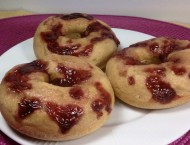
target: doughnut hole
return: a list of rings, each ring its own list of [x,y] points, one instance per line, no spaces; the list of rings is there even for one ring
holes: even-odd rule
[[[49,78],[50,79],[48,74],[46,73],[40,72],[36,72],[34,73],[33,73],[28,76],[29,78],[29,80],[35,80],[41,82],[49,82]]]
[[[140,63],[145,65],[146,64],[158,64],[162,63],[162,61],[159,57],[158,55],[152,55],[149,50],[150,49],[148,49],[141,47],[136,48],[132,47],[129,48],[128,47],[125,51],[124,49],[124,55],[127,57],[132,57],[134,59],[139,61]]]
[[[77,39],[81,38],[81,36],[80,32],[72,32],[71,34],[71,32],[65,35],[65,36],[71,39]]]

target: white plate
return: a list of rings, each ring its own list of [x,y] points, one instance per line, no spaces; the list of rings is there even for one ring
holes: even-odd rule
[[[53,144],[60,145],[62,144],[67,145],[73,145],[77,144],[82,145],[128,145],[132,144],[137,145],[141,144],[146,145],[158,145],[167,144],[173,141],[190,129],[190,104],[186,104],[182,106],[170,109],[152,111],[134,108],[127,105],[117,100],[115,107],[108,122],[104,126],[93,133],[82,138],[70,141],[58,142],[49,142],[33,139],[22,135],[16,132],[9,127],[6,123],[1,114],[0,115],[0,127],[3,132],[8,136],[17,142],[24,145],[44,145],[42,144],[50,145],[48,144],[55,145]],[[27,40],[18,44],[10,49],[0,57],[0,81],[6,72],[11,68],[17,64],[29,62],[35,59],[34,53],[32,48],[33,38]],[[114,31],[119,39],[121,43],[120,48],[124,48],[133,43],[151,38],[153,38],[152,36],[138,32],[127,30],[113,28]]]

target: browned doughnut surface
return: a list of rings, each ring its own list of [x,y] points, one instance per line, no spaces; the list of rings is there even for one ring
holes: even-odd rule
[[[38,27],[34,36],[34,48],[35,54],[38,58],[42,58],[48,54],[67,55],[71,55],[79,57],[87,61],[92,61],[96,65],[100,67],[104,67],[107,61],[113,53],[117,50],[117,46],[119,45],[119,41],[109,26],[100,20],[96,19],[89,15],[77,13],[72,14],[57,16],[53,16],[48,18],[42,22]]]
[[[4,77],[0,86],[0,110],[7,123],[15,129],[22,133],[35,138],[46,140],[68,140],[81,137],[94,131],[102,126],[108,118],[112,110],[114,102],[114,96],[112,88],[105,74],[96,66],[83,61],[78,58],[73,56],[55,57],[53,54],[43,59],[36,60],[32,62],[16,66],[9,71]]]
[[[160,37],[145,41],[134,44],[120,51],[109,60],[106,68],[106,72],[110,80],[115,92],[116,96],[125,102],[131,105],[142,108],[154,109],[158,109],[174,107],[185,103],[190,101],[190,41],[186,40],[181,40],[163,37]]]

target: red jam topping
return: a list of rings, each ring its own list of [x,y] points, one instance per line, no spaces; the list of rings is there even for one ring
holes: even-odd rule
[[[186,73],[186,69],[183,67],[178,67],[173,65],[171,69],[172,69],[173,72],[177,75],[182,75]]]
[[[92,23],[86,28],[86,30],[82,33],[81,34],[82,37],[87,37],[90,33],[95,32],[101,31],[101,35],[100,37],[96,37],[92,39],[91,40],[91,41],[93,44],[99,41],[101,41],[107,38],[113,39],[118,46],[120,43],[116,36],[115,35],[110,28],[105,26],[100,23],[100,22],[97,21]]]
[[[138,65],[143,64],[141,62],[131,57],[125,57],[125,64],[128,65]]]
[[[37,98],[22,98],[19,104],[18,105],[18,114],[19,118],[23,119],[30,115],[31,114],[36,110],[42,108],[40,100]]]
[[[70,20],[80,18],[84,18],[88,20],[93,20],[93,17],[89,15],[80,13],[71,13],[73,14],[69,14],[61,16],[60,17],[61,19],[66,20]]]
[[[168,39],[164,41],[164,45],[161,47],[163,47],[162,50],[162,54],[163,54],[167,55],[176,50],[179,50],[180,49],[177,44],[176,44],[174,39]]]
[[[134,85],[135,84],[135,80],[134,77],[130,76],[128,78],[128,84],[130,85]]]
[[[100,118],[103,114],[102,110],[105,109],[109,114],[112,110],[111,105],[111,97],[109,93],[102,87],[101,83],[97,82],[96,81],[95,86],[99,93],[100,97],[92,102],[91,106],[94,112],[96,112],[97,116],[97,118]]]
[[[23,91],[24,90],[31,89],[32,87],[32,85],[27,81],[29,80],[28,75],[35,72],[42,72],[46,73],[47,64],[46,63],[41,61],[42,60],[37,60],[30,63],[25,64],[16,68],[10,72],[5,76],[4,81],[8,83],[9,88],[11,91],[19,93]]]
[[[116,57],[120,59],[124,60],[124,64],[129,65],[141,65],[142,63],[138,60],[134,59],[133,57],[127,56],[125,54],[126,49],[124,49],[120,51],[115,54]]]
[[[174,63],[180,63],[181,59],[180,61],[180,58],[171,58],[167,61],[170,61]]]
[[[51,45],[55,44],[53,42],[58,39],[58,37],[63,35],[61,31],[62,25],[60,24],[57,25],[53,26],[51,31],[45,32],[41,32],[41,37],[42,37],[44,41],[48,43],[48,46],[53,47]]]
[[[58,105],[54,103],[50,102],[47,102],[46,105],[46,111],[52,120],[53,120],[58,124],[60,128],[62,133],[66,133],[76,124],[77,124],[84,113],[83,109],[79,106],[75,104],[69,104],[65,106]]]
[[[155,42],[149,45],[149,47],[151,52],[153,52],[153,54],[157,54],[159,52],[160,48],[159,44],[156,42]]]
[[[65,78],[58,78],[51,80],[51,82],[49,83],[51,83],[58,86],[66,87],[70,87],[74,85],[75,84],[79,84],[84,81],[89,79],[91,76],[91,72],[87,70],[78,70],[70,68],[67,67],[61,64],[59,64],[57,68],[57,71],[65,76],[63,77]]]
[[[84,93],[82,89],[80,88],[82,87],[76,86],[72,88],[71,88],[69,92],[70,96],[74,99],[78,100],[84,97]]]
[[[154,75],[158,75],[165,76],[165,71],[167,70],[163,67],[156,67],[154,68],[149,68],[145,69],[145,72],[147,72]]]
[[[94,101],[93,102],[91,105],[92,108],[95,113],[96,111],[97,117],[98,118],[100,118],[103,114],[103,112],[102,111],[105,105],[104,106],[104,101],[101,99],[97,99]]]
[[[57,54],[66,55],[72,55],[77,56],[80,54],[76,52],[78,51],[77,50],[81,47],[81,44],[77,44],[64,46],[60,47],[58,43],[55,41],[56,42],[48,43],[48,49],[52,52]],[[83,55],[88,55],[88,53],[86,53]],[[84,53],[80,52],[81,53],[83,54]]]
[[[156,75],[151,75],[153,76],[149,76],[146,80],[146,86],[148,89],[152,94],[152,98],[156,101],[160,103],[165,104],[170,102],[176,97],[176,93],[174,89],[170,86],[170,84],[163,81],[162,81],[160,77]]]

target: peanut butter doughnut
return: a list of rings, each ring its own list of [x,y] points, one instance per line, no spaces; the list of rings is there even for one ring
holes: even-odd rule
[[[58,57],[53,55],[49,55],[43,59],[39,59],[32,62],[15,66],[11,70],[7,72],[0,85],[0,110],[4,118],[10,126],[21,133],[29,136],[35,138],[46,140],[60,141],[61,140],[69,140],[81,137],[95,131],[103,125],[109,117],[114,105],[114,97],[113,90],[109,81],[104,72],[96,66],[83,61],[77,57],[71,56]]]
[[[164,37],[158,37],[160,38],[155,38],[134,44],[116,53],[108,62],[106,68],[106,72],[110,80],[115,92],[116,96],[126,103],[140,108],[153,109],[160,109],[174,107],[185,103],[190,101],[190,41],[186,40],[182,40]]]
[[[67,55],[71,55],[79,57],[86,61],[90,61],[101,68],[105,67],[107,61],[113,53],[117,50],[117,46],[118,46],[120,42],[116,37],[114,33],[108,25],[102,21],[92,17],[92,16],[85,14],[76,13],[72,13],[72,14],[56,16],[52,16],[43,21],[39,25],[34,36],[34,51],[37,58],[42,58],[48,54]]]

